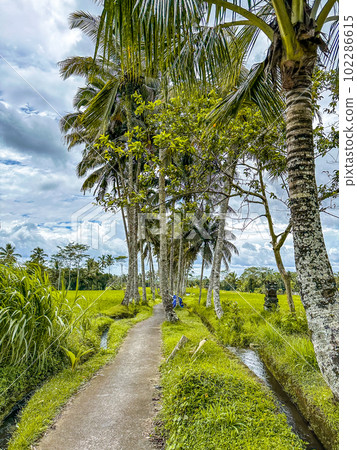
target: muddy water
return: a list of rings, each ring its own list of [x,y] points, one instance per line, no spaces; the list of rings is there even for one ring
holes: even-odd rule
[[[307,443],[307,450],[324,450],[324,448],[314,433],[309,427],[308,423],[271,373],[260,358],[257,352],[251,349],[244,349],[232,347],[227,347],[232,353],[239,357],[244,364],[260,379],[264,382],[264,383],[274,394],[281,412],[286,415],[288,424],[299,437]]]

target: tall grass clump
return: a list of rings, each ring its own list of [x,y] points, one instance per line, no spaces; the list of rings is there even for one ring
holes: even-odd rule
[[[65,344],[66,337],[69,331],[73,313],[73,309],[66,299],[64,293],[57,292],[51,285],[46,274],[41,274],[41,270],[35,270],[30,274],[23,268],[0,265],[0,366],[14,366],[25,364],[31,364],[34,368],[42,371],[50,363],[49,359],[57,356],[61,346]]]

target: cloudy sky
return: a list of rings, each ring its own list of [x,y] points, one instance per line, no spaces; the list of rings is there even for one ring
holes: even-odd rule
[[[81,78],[74,78],[64,81],[59,77],[57,62],[69,56],[94,54],[92,43],[77,30],[68,30],[68,15],[79,8],[94,13],[98,10],[91,0],[1,0],[0,33],[0,189],[1,214],[0,247],[10,242],[16,246],[16,250],[26,259],[35,246],[43,247],[49,256],[56,251],[58,245],[64,245],[73,240],[90,244],[93,257],[103,253],[122,255],[127,253],[120,216],[104,215],[99,207],[92,205],[92,196],[80,192],[81,181],[75,177],[75,168],[80,159],[80,149],[68,153],[59,130],[59,121],[62,115],[72,110],[72,98],[77,88],[83,84]],[[236,229],[236,244],[241,254],[233,259],[231,269],[240,274],[247,265],[275,266],[264,219],[253,223],[244,233]],[[338,270],[338,219],[324,214],[323,223],[328,250],[334,270]],[[287,268],[294,269],[292,242],[290,238],[282,251]],[[278,226],[283,228],[287,217],[280,205],[276,204],[274,208]],[[318,173],[328,168],[334,170],[337,166],[332,156],[329,161],[318,161]],[[241,228],[242,221],[234,219],[231,224],[232,228]]]

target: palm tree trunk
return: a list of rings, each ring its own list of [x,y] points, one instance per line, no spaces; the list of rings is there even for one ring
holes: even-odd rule
[[[203,278],[204,270],[204,265],[205,263],[203,255],[204,255],[204,251],[203,250],[202,261],[201,269],[200,280],[200,285],[199,296],[198,303],[199,305],[201,301],[202,291]]]
[[[155,300],[156,294],[156,289],[155,276],[153,260],[152,255],[151,245],[152,244],[148,243],[149,253],[150,275],[150,287],[152,295],[153,300]]]
[[[181,297],[185,295],[185,291],[184,293],[185,288],[186,272],[186,263],[184,259],[185,258],[183,258],[181,274],[180,286],[179,290],[180,294]]]
[[[58,283],[58,289],[59,291],[60,287],[61,283],[60,285],[61,279],[61,268],[59,268]]]
[[[214,262],[212,266],[212,281],[213,301],[216,314],[219,320],[223,315],[223,310],[221,306],[220,299],[220,278],[221,264],[223,253],[223,249],[225,233],[225,215],[228,210],[229,201],[229,197],[226,197],[221,204],[220,213],[221,218],[219,225],[217,239],[215,249],[215,255]]]
[[[177,268],[175,293],[178,295],[181,295],[180,289],[181,285],[182,273],[182,259],[183,253],[183,225],[182,227],[180,237],[179,247],[179,251]]]
[[[125,209],[123,205],[120,206],[123,223],[123,224],[125,235],[128,244],[129,246],[129,238],[126,220],[125,213]],[[118,174],[116,174],[115,179],[117,194],[118,197],[121,197],[122,195],[120,188],[119,178]]]
[[[146,286],[145,267],[145,260],[143,248],[144,247],[143,242],[141,239],[140,244],[141,264],[141,268],[142,288],[142,302],[147,305]]]
[[[167,232],[165,194],[165,176],[162,166],[159,173],[159,205],[160,223],[160,259],[159,265],[160,273],[160,292],[165,312],[166,320],[170,322],[175,322],[179,320],[174,310],[169,292],[168,277],[168,263]],[[162,165],[164,160],[164,149],[160,148],[159,157]]]
[[[127,198],[128,202],[127,211],[127,229],[128,237],[127,235],[128,255],[128,279],[127,286],[122,304],[128,305],[129,303],[135,295],[135,260],[136,250],[133,245],[137,246],[137,243],[135,235],[135,205],[132,201],[132,197],[134,193],[134,155],[129,152],[128,161],[128,181]],[[129,89],[130,86],[127,86],[127,92],[124,101],[124,105],[128,130],[131,131],[132,127],[132,114],[131,101]]]
[[[187,290],[188,280],[189,272],[189,268],[187,264],[187,267],[185,269],[185,275],[183,283],[183,288],[182,290],[183,296],[186,296]]]
[[[174,282],[174,275],[173,271],[174,259],[174,205],[173,208],[172,219],[171,238],[170,258],[170,268],[169,279],[170,293],[173,294],[174,292],[173,286]]]
[[[139,286],[138,279],[138,206],[136,203],[133,207],[134,211],[133,234],[132,250],[133,254],[133,296],[136,303],[140,303],[140,296],[138,286]]]
[[[128,305],[133,297],[133,284],[134,276],[133,271],[134,265],[133,261],[134,257],[133,252],[133,243],[134,239],[133,220],[134,220],[133,213],[133,209],[131,205],[128,205],[127,210],[127,224],[129,240],[128,245],[128,279],[125,292],[124,298],[122,302],[123,305]]]
[[[229,205],[229,195],[231,191],[232,181],[235,171],[237,160],[234,161],[231,155],[227,160],[227,177],[224,183],[224,191],[227,195],[221,203],[220,212],[220,217],[221,219],[219,225],[214,258],[212,269],[212,281],[213,301],[216,314],[219,319],[223,316],[223,310],[220,301],[220,277],[221,265],[223,254],[223,250],[225,234],[225,215],[227,214]]]
[[[302,302],[304,306],[317,360],[322,373],[337,398],[338,396],[338,379],[339,373],[338,362],[339,354],[338,331],[338,292],[326,249],[321,225],[315,173],[313,138],[311,92],[311,74],[301,69],[299,74],[294,77],[294,87],[286,90],[286,104],[287,147],[288,151],[287,160],[291,215],[295,255],[295,261],[300,287]]]
[[[216,252],[214,252],[213,260],[212,262],[211,271],[210,275],[208,288],[207,292],[206,303],[206,308],[210,308],[212,305],[212,301],[213,283],[213,268],[215,264],[215,262]]]

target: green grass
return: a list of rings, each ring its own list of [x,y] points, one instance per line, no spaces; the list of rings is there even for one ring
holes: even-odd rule
[[[180,350],[172,361],[163,364],[161,368],[163,389],[163,407],[159,418],[163,423],[163,431],[166,438],[166,449],[258,449],[305,449],[303,442],[292,432],[287,424],[285,416],[277,413],[277,409],[269,392],[250,373],[239,361],[218,345],[197,317],[185,309],[178,313],[181,321],[176,324],[164,323],[162,327],[164,354],[168,356],[183,334],[191,340]],[[208,337],[209,339],[193,359],[192,352],[202,339]]]
[[[296,317],[290,314],[287,302],[286,296],[278,296],[280,308],[278,312],[271,313],[263,310],[264,294],[237,293],[221,291],[221,300],[225,313],[222,319],[218,322],[213,308],[206,309],[204,305],[198,306],[198,290],[192,289],[184,301],[189,307],[194,309],[215,331],[216,336],[223,344],[244,347],[255,343],[262,358],[280,383],[298,405],[313,427],[315,432],[323,443],[330,448],[338,448],[338,404],[334,401],[332,392],[326,384],[319,370],[314,351],[309,335],[305,313],[299,297],[294,297],[296,308]]]
[[[135,318],[125,319],[115,322],[109,318],[97,318],[96,327],[90,331],[96,334],[96,338],[98,343],[100,338],[101,330],[111,324],[108,336],[108,349],[98,351],[85,362],[80,365],[73,372],[70,368],[66,368],[46,382],[32,397],[26,406],[23,410],[16,430],[12,437],[8,448],[14,450],[20,450],[29,449],[43,434],[53,422],[56,416],[72,395],[76,393],[82,385],[86,383],[102,366],[114,358],[129,329],[135,324],[148,318],[152,313],[152,306],[141,306]],[[113,297],[109,296],[101,302],[101,308],[107,307],[107,302],[111,302]]]
[[[83,309],[89,309],[91,315],[99,314],[108,309],[121,303],[124,297],[124,290],[109,290],[104,291],[97,291],[93,290],[83,291],[78,291],[79,297],[77,301]],[[76,294],[75,291],[68,291],[67,296],[69,300],[73,300]]]
[[[137,312],[135,304],[125,307],[120,305],[125,292],[112,290],[102,291],[58,291],[51,286],[47,279],[42,277],[39,273],[29,274],[22,269],[10,268],[0,265],[0,416],[0,422],[11,410],[15,404],[47,378],[68,366],[69,360],[62,346],[77,355],[93,349],[82,358],[84,362],[100,349],[100,333],[114,321],[110,318],[134,317]],[[149,301],[152,296],[148,293]]]
[[[104,314],[111,308],[116,307],[120,305],[124,297],[124,290],[113,290],[109,289],[104,291],[88,290],[78,291],[79,298],[77,300],[78,304],[84,309],[88,308],[90,315]],[[67,298],[73,301],[76,295],[75,291],[68,291]],[[146,288],[147,296],[148,300],[152,300],[152,296],[149,288]],[[138,292],[141,293],[141,287]]]

